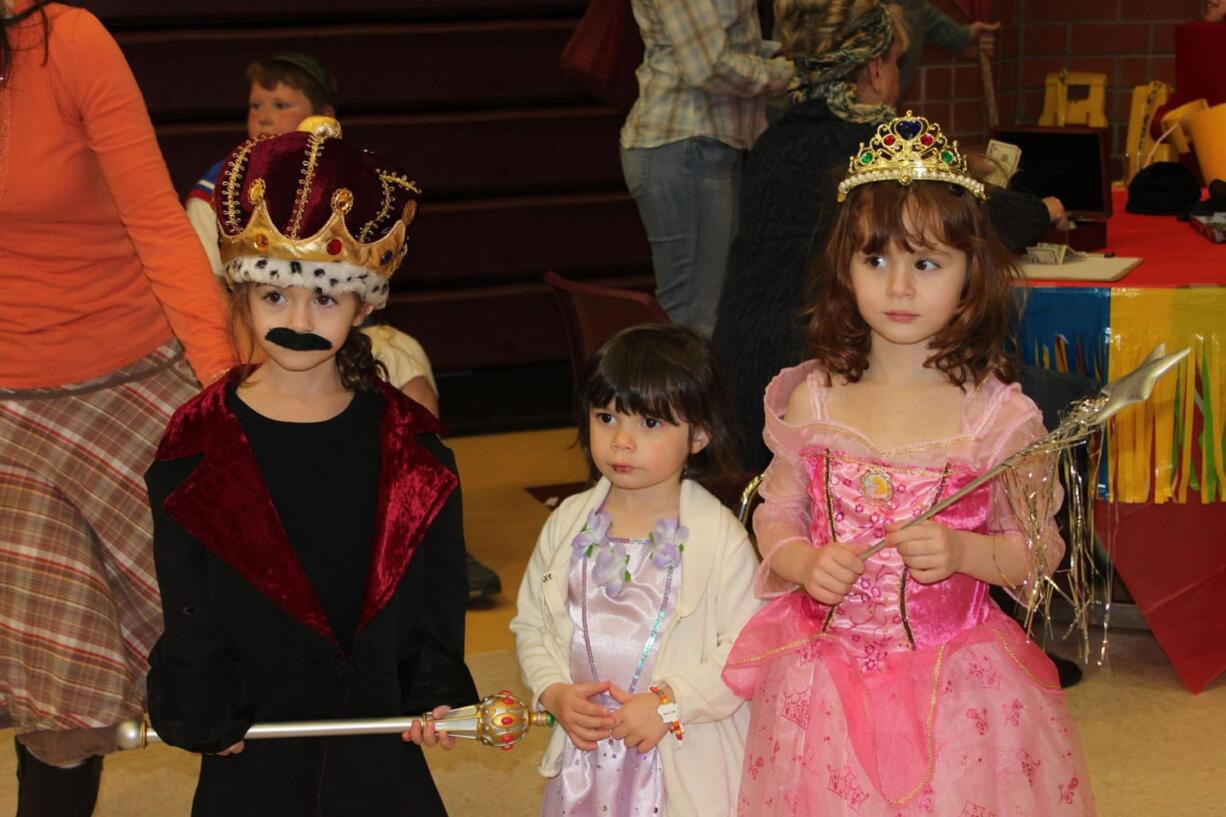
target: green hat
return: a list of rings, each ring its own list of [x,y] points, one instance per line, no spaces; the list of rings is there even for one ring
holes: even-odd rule
[[[338,84],[332,72],[317,59],[307,54],[296,52],[289,52],[275,55],[265,62],[281,62],[297,67],[306,73],[318,86],[323,93],[325,104],[335,106],[336,98],[339,94]]]

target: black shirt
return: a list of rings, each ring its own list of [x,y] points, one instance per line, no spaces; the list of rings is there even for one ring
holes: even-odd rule
[[[322,422],[286,422],[267,418],[246,405],[233,389],[227,389],[226,399],[246,436],[283,527],[313,587],[342,649],[349,653],[362,606],[375,530],[379,486],[381,395],[375,391],[358,391],[343,412]]]

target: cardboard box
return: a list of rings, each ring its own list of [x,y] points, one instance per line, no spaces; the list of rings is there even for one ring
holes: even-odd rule
[[[1107,220],[1111,214],[1112,201],[1107,166],[1106,129],[1085,127],[1056,127],[1012,125],[993,128],[991,138],[1017,145],[1022,151],[1019,169],[1010,182],[1010,188],[1043,197],[1054,196],[1061,201],[1076,227],[1066,231],[1053,229],[1043,236],[1042,241],[1067,244],[1080,252],[1101,251],[1107,244]]]

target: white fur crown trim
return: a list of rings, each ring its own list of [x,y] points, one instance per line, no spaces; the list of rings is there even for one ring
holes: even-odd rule
[[[285,287],[301,287],[332,296],[352,292],[357,294],[361,300],[379,310],[386,305],[389,292],[388,280],[366,268],[341,261],[303,261],[275,258],[240,256],[229,261],[225,267],[226,280],[232,284],[247,282]]]

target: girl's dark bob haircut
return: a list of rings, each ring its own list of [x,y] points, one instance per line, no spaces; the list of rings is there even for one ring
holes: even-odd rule
[[[870,183],[854,189],[839,210],[824,252],[809,270],[810,306],[805,312],[806,332],[810,353],[829,378],[836,375],[856,383],[867,369],[871,338],[870,328],[860,315],[851,282],[851,262],[857,254],[880,254],[892,245],[911,252],[940,243],[966,254],[967,278],[959,304],[949,324],[929,341],[930,354],[924,365],[939,370],[956,386],[978,385],[991,376],[1013,383],[1017,373],[1016,346],[1013,340],[1024,294],[1012,286],[1021,280],[1020,270],[989,220],[987,206],[960,187],[945,183],[916,181],[906,186],[892,182]]]
[[[674,423],[685,422],[707,433],[710,443],[701,451],[688,457],[685,475],[710,487],[738,474],[733,414],[711,342],[693,330],[669,324],[645,324],[624,329],[605,342],[593,355],[581,372],[575,400],[579,444],[587,457],[593,478],[599,477],[590,449],[590,417],[593,409],[611,406],[616,410]]]

